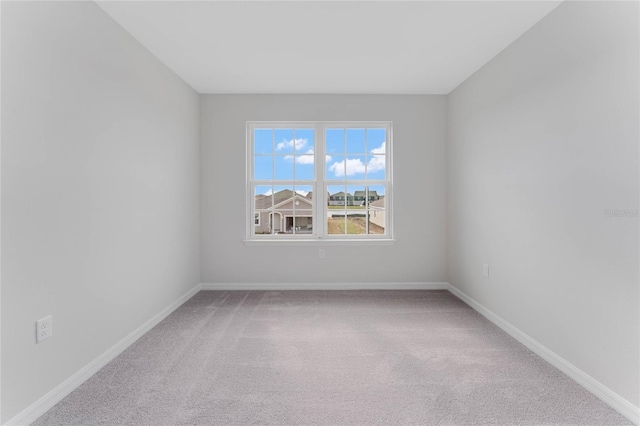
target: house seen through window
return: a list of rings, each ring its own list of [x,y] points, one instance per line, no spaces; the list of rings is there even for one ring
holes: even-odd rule
[[[253,224],[247,228],[248,239],[323,239],[370,240],[391,238],[391,122],[345,123],[251,123],[247,123],[248,217],[253,219]]]

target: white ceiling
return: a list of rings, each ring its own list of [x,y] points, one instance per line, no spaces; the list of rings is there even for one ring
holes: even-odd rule
[[[465,80],[562,2],[560,1],[323,1],[97,1],[99,6],[172,70],[200,93],[251,93],[430,94],[447,94]]]

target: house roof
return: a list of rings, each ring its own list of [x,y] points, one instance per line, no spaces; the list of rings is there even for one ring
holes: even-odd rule
[[[357,197],[360,196],[364,197],[365,195],[365,191],[355,191],[353,195]],[[369,191],[369,196],[378,196],[377,191]]]
[[[268,209],[273,207],[277,207],[285,203],[293,198],[299,199],[307,203],[311,202],[309,196],[303,196],[292,191],[287,189],[275,193],[271,195],[267,195],[259,194],[255,196],[255,209],[259,210],[264,209]]]
[[[381,198],[377,200],[370,203],[368,204],[372,207],[384,208],[385,206],[385,199],[383,198]]]
[[[273,206],[275,208],[282,208],[286,205],[290,203],[291,202],[292,204],[294,199],[297,207],[294,208],[301,209],[305,209],[301,206],[297,206],[300,204],[300,201],[309,205],[310,206],[312,206],[312,201],[303,196],[299,194],[295,194],[293,198],[286,199],[279,203]],[[293,207],[289,207],[285,210],[289,210]]]
[[[290,190],[286,189],[269,195],[264,195],[260,194],[255,196],[255,209],[264,209],[269,208],[276,204],[278,204],[285,200],[292,198],[294,193]]]

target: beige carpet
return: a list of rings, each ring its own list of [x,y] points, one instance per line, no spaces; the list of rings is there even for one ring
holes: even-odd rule
[[[423,425],[526,424],[626,425],[630,422],[446,291],[213,291],[199,293],[42,417],[35,425],[190,425],[313,424],[330,425],[419,424]]]

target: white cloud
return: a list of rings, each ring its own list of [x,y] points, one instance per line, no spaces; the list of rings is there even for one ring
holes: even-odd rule
[[[314,164],[314,158],[315,157],[306,155],[304,156],[299,156],[296,158],[296,162],[297,164],[306,165],[310,165]]]
[[[363,174],[365,171],[365,164],[358,158],[354,159],[346,159],[346,176],[351,176],[357,174]],[[369,173],[374,173],[380,171],[385,170],[385,157],[381,155],[377,155],[375,156],[371,156],[366,168]],[[336,177],[345,177],[345,161],[334,162],[329,168],[329,171],[333,172]],[[373,149],[369,152],[373,154],[385,154],[386,150],[386,143],[382,142],[381,146]],[[329,157],[327,161],[331,161]]]
[[[385,170],[385,156],[379,155],[375,155],[370,158],[368,166],[368,172],[373,173],[380,171]],[[377,154],[385,154],[386,150],[386,142],[382,142],[381,146],[377,148],[372,149],[370,153]]]
[[[344,177],[346,172],[346,176],[350,176],[364,173],[366,169],[369,173],[373,173],[385,170],[386,164],[385,156],[381,155],[374,155],[369,158],[367,166],[359,158],[346,160],[346,171],[345,169],[345,160],[335,162],[329,166],[328,170],[334,173],[335,177]],[[285,140],[277,144],[277,150],[281,150],[295,146],[296,151],[300,154],[309,154],[307,155],[296,155],[295,160],[297,164],[306,165],[310,165],[314,164],[314,151],[312,147],[302,152],[309,141],[305,138],[299,138],[301,139]],[[383,141],[379,147],[374,148],[369,152],[372,154],[386,154],[386,142]],[[284,159],[290,161],[294,159],[294,155],[285,155]],[[332,161],[331,155],[326,155],[325,161],[328,163]]]
[[[312,147],[305,152],[301,154],[311,154],[309,155],[300,155],[296,156],[296,163],[303,165],[314,165],[315,158],[313,155],[314,151]],[[282,158],[288,161],[293,160],[294,155],[287,155]],[[330,155],[326,155],[326,162],[330,162],[332,158]]]
[[[302,154],[310,154],[312,155],[308,155],[296,156],[296,163],[304,165],[309,164],[314,164],[314,155],[313,157],[314,151],[312,147]],[[284,159],[289,161],[293,160],[293,155],[285,155]]]
[[[308,138],[295,138],[297,139],[289,140],[284,140],[276,145],[277,150],[280,151],[286,148],[293,148],[293,147],[295,143],[295,147],[296,151],[302,150],[306,146],[308,142]]]
[[[360,159],[346,159],[346,175],[349,176],[365,172],[365,166]],[[333,172],[336,177],[344,177],[345,173],[345,161],[334,162],[330,167],[329,165],[329,170]]]
[[[372,149],[370,152],[374,154],[385,154],[386,150],[386,143],[387,142],[383,141],[380,147]]]

